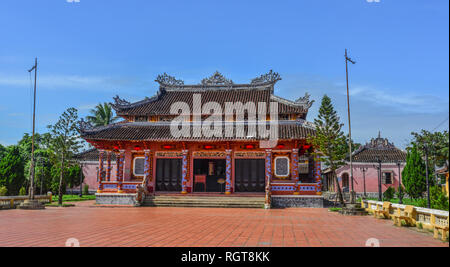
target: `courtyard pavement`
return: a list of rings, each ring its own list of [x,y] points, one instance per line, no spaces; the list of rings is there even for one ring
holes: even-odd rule
[[[430,234],[417,232],[411,229],[396,227],[388,220],[375,219],[371,216],[359,217],[349,217],[330,212],[326,209],[302,208],[278,209],[267,210],[261,209],[183,208],[145,207],[141,208],[127,207],[95,207],[93,201],[77,202],[76,207],[62,208],[50,207],[45,210],[32,211],[20,210],[0,210],[0,246],[65,246],[67,239],[76,238],[81,246],[181,246],[188,247],[192,246],[209,247],[222,246],[226,247],[297,246],[327,247],[332,246],[365,246],[368,239],[375,238],[379,240],[381,246],[439,246],[448,247],[449,245],[433,238]]]

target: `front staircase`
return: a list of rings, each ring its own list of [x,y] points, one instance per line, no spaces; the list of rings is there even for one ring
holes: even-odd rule
[[[155,196],[146,196],[146,197],[142,206],[162,207],[201,207],[224,208],[264,208],[265,198],[260,196],[216,196],[194,195],[157,195]]]

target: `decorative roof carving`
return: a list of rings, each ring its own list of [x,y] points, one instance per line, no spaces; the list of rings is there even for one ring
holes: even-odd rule
[[[251,84],[255,85],[255,84],[274,83],[280,80],[281,80],[281,76],[277,73],[272,70],[271,70],[266,74],[259,76],[261,77],[256,78],[251,81]]]
[[[114,98],[113,96],[114,103],[112,103],[112,106],[115,108],[124,106],[128,106],[132,104],[130,102],[120,98],[117,94]]]
[[[392,142],[391,144],[387,138],[382,138],[381,135],[380,131],[377,138],[372,138],[370,142],[371,143],[366,144],[365,147],[371,149],[396,149],[396,148]]]
[[[162,85],[177,86],[184,85],[184,81],[182,80],[178,80],[174,77],[167,74],[168,73],[164,73],[162,74],[157,76],[156,80],[155,81]]]
[[[310,100],[310,94],[306,93],[305,92],[305,96],[303,97],[298,98],[295,102],[300,105],[301,105],[307,110],[312,106],[315,101],[316,100]]]
[[[211,76],[211,77],[203,79],[201,82],[202,85],[232,85],[234,84],[232,80],[225,78],[222,74],[217,71]]]
[[[377,138],[373,138],[370,142],[362,146],[357,150],[353,152],[353,162],[359,162],[374,163],[381,159],[382,162],[387,163],[406,162],[406,152],[403,151],[395,147],[394,144],[389,142],[387,138],[382,138],[380,132]]]
[[[94,128],[92,124],[88,121],[85,121],[83,118],[78,122],[80,131],[83,132],[88,130],[92,130]]]

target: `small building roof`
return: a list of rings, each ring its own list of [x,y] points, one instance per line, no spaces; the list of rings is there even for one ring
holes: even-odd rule
[[[196,125],[192,122],[189,123],[192,137],[187,138],[181,137],[174,137],[170,128],[171,122],[123,122],[90,129],[84,129],[82,132],[82,138],[90,140],[108,140],[129,141],[133,140],[138,141],[230,141],[235,140],[242,141],[265,140],[269,139],[258,136],[254,137],[249,137],[248,126],[253,123],[247,122],[222,122],[222,137],[206,137],[202,135],[201,137],[195,137],[192,133],[192,128]],[[297,139],[305,139],[310,135],[314,135],[315,131],[313,127],[305,121],[278,121],[278,137],[280,140]],[[229,126],[233,126],[233,137],[227,137],[225,131]],[[235,132],[242,127],[236,127],[240,124],[243,124],[243,132]],[[256,130],[258,133],[258,123],[255,121]]]
[[[82,152],[75,155],[75,159],[79,160],[80,161],[98,161],[99,159],[99,153],[98,149],[94,148],[87,150]],[[111,156],[111,161],[115,161],[116,159],[115,155],[113,152]]]
[[[170,115],[170,107],[175,103],[180,102],[184,102],[188,104],[192,110],[193,94],[200,94],[202,103],[211,102],[218,102],[225,112],[225,102],[240,102],[244,104],[248,102],[258,103],[262,102],[266,103],[268,109],[270,102],[278,102],[278,114],[303,114],[302,118],[305,120],[308,110],[314,101],[309,101],[309,94],[294,101],[288,100],[274,95],[274,84],[281,79],[280,75],[272,71],[258,78],[253,79],[250,84],[236,84],[231,81],[218,72],[207,78],[203,79],[200,84],[189,85],[185,85],[184,82],[166,74],[159,75],[155,81],[159,83],[160,87],[158,93],[154,96],[135,103],[131,103],[116,96],[112,105],[118,116],[138,116],[161,115]]]
[[[394,144],[389,142],[388,138],[381,138],[381,134],[379,133],[378,137],[373,139],[368,143],[361,147],[353,153],[352,162],[371,163],[377,162],[377,159],[380,158],[383,163],[387,163],[406,162],[406,157],[407,153],[401,150],[394,146]]]

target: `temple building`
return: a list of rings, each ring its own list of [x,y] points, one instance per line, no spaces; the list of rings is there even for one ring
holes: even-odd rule
[[[365,192],[368,197],[378,197],[378,189],[380,173],[381,171],[381,191],[385,192],[389,187],[393,187],[398,190],[400,179],[400,175],[406,163],[406,157],[407,153],[394,146],[387,138],[382,138],[380,132],[377,138],[372,138],[370,142],[363,145],[353,153],[352,159],[353,173],[353,181],[354,191],[361,197]],[[336,170],[336,172],[340,185],[344,192],[348,192],[352,190],[352,184],[350,174],[350,165],[348,159],[345,165]],[[331,176],[326,174],[325,182],[327,185],[327,191],[335,191],[335,184]]]
[[[308,94],[293,101],[274,95],[275,84],[281,79],[279,74],[272,71],[245,84],[237,84],[217,72],[210,77],[202,80],[199,84],[185,85],[184,82],[166,74],[159,75],[155,81],[160,85],[156,95],[134,103],[115,97],[112,106],[123,121],[106,126],[94,127],[85,122],[81,122],[81,136],[99,150],[98,168],[99,172],[98,194],[133,194],[141,185],[147,194],[163,194],[167,193],[185,195],[212,193],[237,196],[251,193],[266,196],[289,195],[320,195],[322,188],[320,169],[320,161],[310,156],[313,149],[307,142],[307,137],[315,133],[313,124],[306,121],[308,111],[314,101],[310,101]],[[117,163],[113,169],[112,156],[117,159]]]

